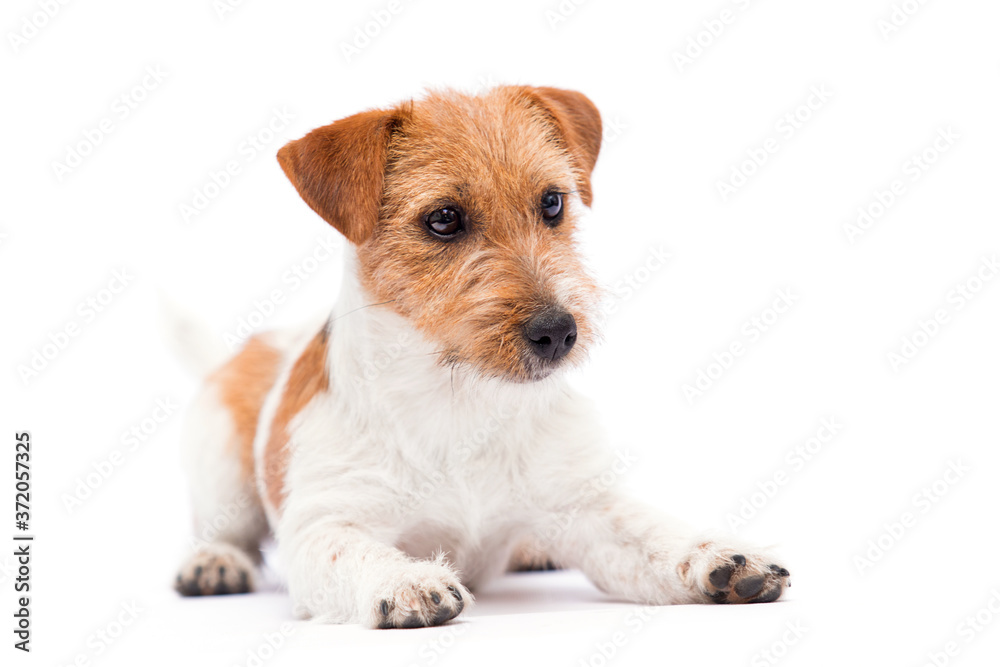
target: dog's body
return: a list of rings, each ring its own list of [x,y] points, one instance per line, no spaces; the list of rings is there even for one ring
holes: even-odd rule
[[[605,481],[621,470],[605,444],[590,404],[566,385],[560,370],[580,362],[594,339],[599,293],[576,255],[571,232],[581,205],[590,203],[590,176],[600,145],[600,118],[590,101],[576,92],[504,86],[479,97],[442,93],[389,110],[364,112],[328,126],[282,148],[278,160],[307,203],[351,241],[342,293],[330,318],[297,334],[266,334],[251,340],[241,352],[210,376],[194,409],[185,443],[195,500],[196,531],[217,525],[223,507],[244,506],[178,574],[178,590],[189,595],[249,591],[261,539],[273,530],[297,610],[302,615],[383,627],[438,625],[456,616],[472,599],[468,591],[516,564],[579,567],[603,590],[626,599],[652,603],[772,601],[787,584],[788,571],[760,552],[709,539],[621,495]]]

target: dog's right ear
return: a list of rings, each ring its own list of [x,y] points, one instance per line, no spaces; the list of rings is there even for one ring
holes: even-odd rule
[[[382,198],[387,155],[392,133],[401,120],[401,109],[372,110],[356,114],[314,130],[302,138],[288,143],[278,151],[277,158],[283,170],[302,198],[312,209],[353,243],[359,246],[368,239],[375,227]]]
[[[584,95],[576,91],[545,87],[520,87],[535,103],[545,110],[560,133],[562,140],[573,159],[579,172],[578,179],[578,189],[582,202],[589,207],[592,203],[592,192],[590,176],[598,157],[602,141],[602,123],[600,113],[592,101]]]

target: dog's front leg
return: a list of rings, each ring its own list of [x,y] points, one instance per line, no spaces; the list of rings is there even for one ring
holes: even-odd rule
[[[557,513],[552,529],[543,532],[550,543],[549,550],[560,564],[581,569],[603,591],[632,601],[652,604],[769,602],[778,599],[789,582],[789,572],[766,552],[728,538],[700,535],[685,524],[624,496],[610,492]]]
[[[455,617],[471,604],[472,597],[452,567],[442,559],[431,560],[413,559],[394,547],[375,538],[372,534],[347,522],[319,521],[306,528],[285,525],[285,535],[279,534],[280,550],[289,568],[288,577],[289,589],[298,614],[336,622],[356,622],[375,628],[402,628],[440,625]]]

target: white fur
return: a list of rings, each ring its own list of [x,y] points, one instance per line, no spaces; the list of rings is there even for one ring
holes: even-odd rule
[[[328,353],[329,392],[320,394],[290,423],[290,462],[284,487],[288,498],[280,509],[264,502],[298,614],[338,622],[357,622],[378,626],[382,599],[405,611],[421,612],[421,594],[461,584],[474,588],[505,571],[513,548],[525,540],[533,541],[561,566],[581,568],[602,590],[625,599],[659,604],[706,601],[707,574],[737,552],[745,553],[751,570],[765,575],[770,559],[720,540],[706,541],[687,526],[633,501],[598,480],[615,467],[615,456],[606,446],[592,405],[569,387],[559,372],[540,382],[519,384],[479,377],[472,369],[439,366],[433,344],[387,307],[373,306],[355,278],[353,250],[349,250],[345,283],[331,319]],[[195,493],[195,504],[209,506],[233,492],[231,470],[204,447],[217,447],[227,436],[210,394],[195,411],[194,446],[206,457],[190,466],[196,486],[215,486],[213,494]],[[318,328],[312,327],[282,341],[285,369],[263,407],[255,447],[259,461],[290,366]],[[210,516],[215,510],[201,506],[198,516]],[[255,509],[247,531],[258,528]],[[460,587],[467,605],[472,598]]]

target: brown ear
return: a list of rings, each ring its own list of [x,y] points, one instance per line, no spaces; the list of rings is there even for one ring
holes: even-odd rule
[[[547,87],[535,87],[525,89],[542,108],[546,110],[561,134],[563,140],[580,173],[578,180],[579,193],[584,204],[590,207],[592,200],[590,176],[598,157],[602,140],[602,123],[599,111],[589,98],[579,92]]]
[[[371,235],[377,221],[383,192],[383,182],[389,143],[393,129],[400,120],[400,110],[372,110],[353,115],[312,131],[302,138],[288,143],[278,151],[277,158],[282,168],[303,199],[310,207],[354,244],[361,244]]]

